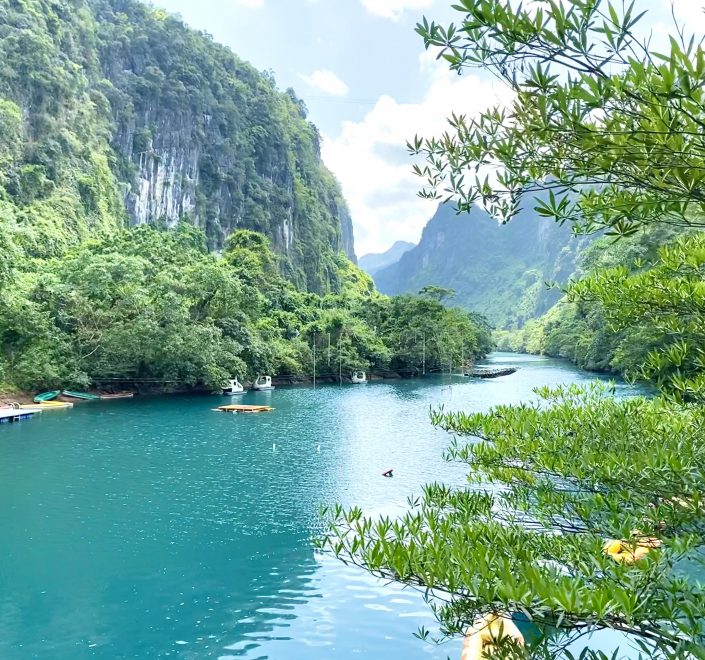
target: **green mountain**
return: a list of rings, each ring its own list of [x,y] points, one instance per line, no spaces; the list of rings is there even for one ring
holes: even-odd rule
[[[419,245],[404,254],[398,262],[373,274],[375,282],[381,292],[391,295],[418,291],[426,285],[436,285],[456,290],[452,303],[483,314],[497,326],[522,326],[527,320],[544,314],[560,297],[560,290],[547,288],[546,282],[564,284],[576,268],[577,256],[591,239],[573,237],[569,228],[541,218],[531,209],[526,209],[507,225],[499,225],[483,210],[476,208],[469,214],[458,215],[450,205],[441,205],[424,230]]]
[[[188,28],[177,18],[133,0],[0,0],[0,234],[12,232],[16,243],[33,256],[58,256],[85,238],[109,235],[123,225],[153,224],[172,227],[184,218],[205,231],[210,250],[219,250],[234,229],[251,229],[266,233],[279,256],[283,274],[307,290],[324,292],[337,287],[336,255],[341,251],[354,260],[352,223],[337,181],[321,163],[319,132],[306,118],[306,108],[291,89],[281,94],[270,75],[260,73],[206,35]]]
[[[382,253],[370,253],[359,258],[358,265],[371,276],[377,272],[397,262],[404,253],[415,247],[415,244],[404,241],[396,241],[388,250]]]

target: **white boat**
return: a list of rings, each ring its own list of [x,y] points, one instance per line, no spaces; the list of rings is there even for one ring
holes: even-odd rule
[[[260,391],[264,391],[276,389],[272,384],[272,380],[270,376],[264,376],[258,376],[252,387],[253,390]]]
[[[357,371],[352,374],[351,379],[352,384],[365,384],[368,382],[365,371]]]
[[[235,395],[242,394],[245,392],[244,388],[237,378],[229,380],[228,386],[224,387],[222,391],[224,395]]]

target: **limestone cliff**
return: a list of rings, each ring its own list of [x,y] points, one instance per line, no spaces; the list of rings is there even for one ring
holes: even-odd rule
[[[321,162],[319,134],[293,90],[279,92],[271,75],[259,72],[205,34],[190,29],[177,18],[134,0],[0,0],[0,53],[6,66],[0,71],[0,111],[6,100],[9,121],[19,123],[22,141],[2,179],[20,215],[29,204],[44,203],[54,213],[60,205],[63,210],[50,220],[67,244],[73,235],[86,236],[97,224],[106,229],[126,221],[132,224],[152,223],[170,227],[185,219],[206,230],[210,249],[217,250],[235,228],[253,229],[267,234],[280,257],[282,271],[300,286],[319,293],[335,287],[336,258],[340,251],[355,260],[351,219],[337,182]],[[28,213],[31,222],[38,223],[42,213]],[[1,111],[0,128],[9,129]]]

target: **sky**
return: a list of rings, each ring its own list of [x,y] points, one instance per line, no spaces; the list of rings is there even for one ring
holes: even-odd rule
[[[488,73],[473,71],[460,76],[451,73],[430,54],[425,52],[421,38],[413,30],[423,16],[443,23],[463,17],[451,8],[452,0],[153,0],[153,4],[178,14],[192,27],[205,31],[260,70],[272,70],[280,88],[293,87],[309,108],[309,119],[318,126],[323,136],[322,158],[340,182],[352,214],[357,256],[387,250],[397,239],[418,242],[423,228],[435,211],[436,202],[420,199],[416,194],[422,182],[413,174],[405,143],[415,135],[434,136],[445,130],[445,119],[451,111],[471,115],[510,98],[507,90],[493,80]],[[644,24],[658,36],[671,32],[671,0],[636,0],[637,8],[650,10]],[[677,19],[701,35],[705,34],[705,0],[673,0]]]

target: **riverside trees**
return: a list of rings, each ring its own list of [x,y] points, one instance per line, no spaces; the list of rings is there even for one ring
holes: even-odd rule
[[[455,434],[448,456],[469,465],[468,488],[429,485],[402,520],[367,519],[359,509],[328,508],[331,527],[321,546],[375,574],[424,589],[445,635],[462,634],[478,616],[493,613],[528,618],[545,634],[527,649],[500,649],[498,657],[569,657],[567,647],[582,649],[582,657],[606,657],[589,646],[588,633],[607,628],[625,634],[621,651],[644,657],[705,658],[705,594],[702,585],[705,520],[702,498],[705,481],[700,459],[705,435],[702,401],[703,238],[695,236],[663,251],[655,265],[605,271],[571,289],[572,301],[602,305],[607,321],[622,330],[645,315],[652,351],[640,369],[663,388],[661,397],[615,401],[596,388],[541,390],[535,402],[474,415],[433,413],[433,423]],[[462,16],[457,24],[443,26],[424,20],[416,30],[457,73],[473,66],[485,67],[510,87],[514,95],[509,107],[491,108],[475,118],[452,114],[447,134],[411,141],[410,151],[427,159],[414,170],[426,180],[422,196],[456,201],[461,211],[481,202],[497,219],[508,221],[539,191],[548,191],[548,200],[534,202],[540,215],[573,224],[578,231],[600,230],[621,238],[658,223],[699,229],[705,209],[705,50],[680,31],[659,53],[637,37],[645,3],[612,3],[599,0],[554,0],[526,3],[503,0],[460,0],[454,7]]]
[[[18,249],[7,252],[13,285],[0,290],[0,385],[24,389],[84,386],[107,379],[147,380],[187,387],[219,389],[231,374],[252,378],[261,372],[305,377],[313,372],[312,342],[317,329],[317,340],[330,339],[329,350],[318,344],[317,374],[368,368],[422,370],[421,333],[428,333],[427,367],[434,370],[460,364],[461,356],[483,356],[491,347],[489,329],[476,316],[424,298],[409,296],[388,298],[375,291],[371,279],[340,254],[337,263],[338,291],[322,296],[302,291],[282,276],[266,235],[246,230],[236,231],[228,240],[222,257],[207,252],[205,234],[185,223],[174,230],[160,230],[147,226],[115,233],[112,237],[87,242],[65,255],[48,260],[32,258]],[[411,326],[419,330],[417,338],[408,336]]]

